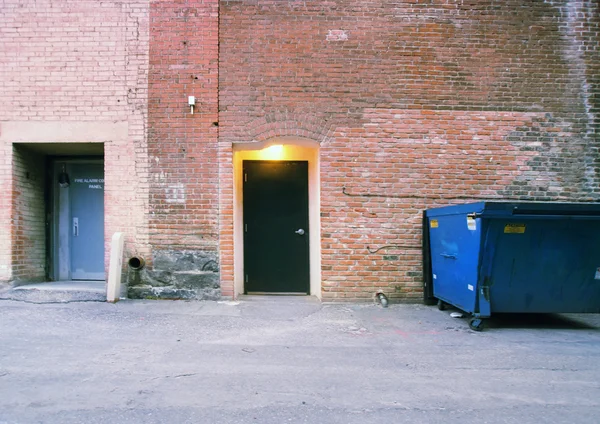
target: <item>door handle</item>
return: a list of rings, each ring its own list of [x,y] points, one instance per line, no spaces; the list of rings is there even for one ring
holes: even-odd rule
[[[75,217],[73,219],[73,236],[76,237],[78,236],[78,219],[79,218]]]
[[[453,254],[441,253],[440,255],[445,258],[453,259],[457,259],[457,256]]]
[[[299,229],[295,231],[296,234],[301,235],[301,236],[305,234],[305,231],[303,229]]]

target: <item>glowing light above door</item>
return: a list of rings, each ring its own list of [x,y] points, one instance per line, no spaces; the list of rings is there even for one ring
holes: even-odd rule
[[[268,160],[278,160],[283,159],[284,155],[284,146],[282,145],[272,145],[260,151],[260,155],[261,159]]]

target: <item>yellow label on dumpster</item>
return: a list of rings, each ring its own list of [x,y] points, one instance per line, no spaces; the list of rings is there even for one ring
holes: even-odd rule
[[[521,234],[525,233],[526,228],[526,224],[507,224],[504,228],[504,233],[509,234]]]
[[[436,219],[430,221],[430,227],[433,228],[438,228],[439,224],[438,225],[438,220],[434,220]]]

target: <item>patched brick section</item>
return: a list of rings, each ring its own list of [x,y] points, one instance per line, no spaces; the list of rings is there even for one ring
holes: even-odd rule
[[[186,2],[176,1],[151,1],[150,7],[149,132],[148,144],[151,165],[150,194],[150,242],[154,249],[196,250],[217,255],[218,241],[218,199],[219,181],[217,148],[218,128],[218,1],[191,0]],[[188,104],[188,96],[196,96],[196,107],[192,115]]]
[[[46,277],[46,257],[45,192],[44,157],[40,155],[15,146],[13,152],[12,226],[11,230],[12,240],[12,280],[41,281]]]
[[[55,121],[69,123],[90,122],[111,124],[125,121],[129,132],[124,139],[105,139],[105,211],[106,265],[108,261],[110,239],[116,230],[126,233],[126,255],[137,251],[143,256],[148,256],[148,164],[146,147],[148,46],[148,0],[111,1],[81,0],[40,0],[33,2],[5,0],[0,11],[0,57],[0,118],[0,132],[4,122],[38,121],[45,122]],[[0,238],[0,279],[11,278],[11,262],[21,255],[17,247]],[[12,158],[12,140],[3,138],[4,161],[0,167],[0,180],[10,182],[13,171],[11,165],[19,166]],[[3,186],[0,195],[3,211],[0,215],[0,229],[6,229],[5,206],[10,209],[11,197]],[[62,142],[51,134],[44,134],[48,143]],[[44,247],[45,241],[40,231],[34,242]],[[81,133],[77,141],[88,142],[89,134]],[[21,181],[16,180],[13,185],[19,190]],[[3,250],[10,250],[8,261]],[[44,264],[36,261],[36,268]]]
[[[233,207],[234,188],[233,179],[233,153],[231,143],[224,141],[219,141],[218,161],[219,165],[219,244],[220,277],[222,296],[234,297],[234,231],[233,224],[234,220]]]
[[[598,201],[600,197],[600,189],[598,185],[598,141],[587,137],[586,133],[572,123],[546,113],[546,116],[535,118],[525,125],[516,127],[509,132],[507,139],[515,147],[524,153],[529,153],[531,159],[527,162],[528,166],[520,171],[514,180],[497,192],[504,197],[527,201],[566,201],[585,202]],[[595,158],[589,162],[586,157],[590,154]]]

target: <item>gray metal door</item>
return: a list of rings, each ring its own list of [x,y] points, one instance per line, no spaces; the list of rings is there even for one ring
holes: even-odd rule
[[[71,221],[70,236],[70,249],[71,279],[76,280],[105,280],[104,263],[104,172],[102,163],[74,163],[69,165],[71,181],[70,188],[70,217]]]

